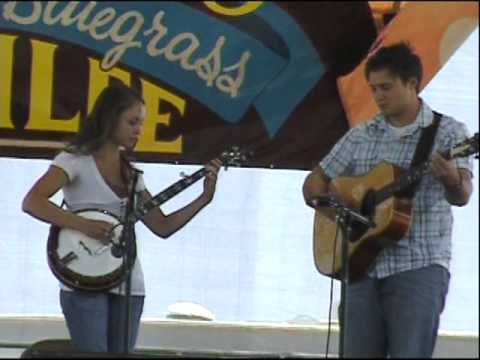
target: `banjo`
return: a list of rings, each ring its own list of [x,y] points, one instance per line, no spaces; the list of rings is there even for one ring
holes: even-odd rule
[[[104,291],[112,288],[121,283],[124,279],[126,272],[133,264],[124,264],[123,257],[123,248],[121,243],[124,221],[110,212],[98,209],[84,209],[75,211],[75,214],[91,220],[99,220],[111,223],[114,225],[110,235],[108,244],[71,228],[62,228],[51,224],[47,244],[47,258],[49,267],[53,274],[65,285],[74,289],[86,291]],[[137,207],[130,215],[127,220],[132,224],[141,219],[152,209],[159,206],[205,176],[207,172],[205,167],[188,176],[182,175],[182,179],[176,182],[153,197],[147,202]],[[247,154],[235,147],[221,153],[219,159],[225,168],[232,165],[238,166],[247,159]],[[136,248],[132,245],[132,258],[136,259]]]

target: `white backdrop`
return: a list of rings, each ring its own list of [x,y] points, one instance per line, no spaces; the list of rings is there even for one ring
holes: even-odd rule
[[[313,211],[303,204],[301,189],[306,171],[231,168],[220,176],[215,200],[185,227],[166,241],[157,238],[141,224],[137,226],[139,252],[145,273],[147,295],[143,317],[165,317],[168,305],[180,301],[191,301],[201,304],[215,314],[217,320],[239,321],[306,322],[326,320],[328,316],[330,279],[318,274],[314,267],[312,249]],[[58,302],[58,284],[46,265],[45,248],[48,226],[21,212],[21,200],[33,181],[48,168],[49,161],[0,158],[0,166],[3,189],[0,194],[0,314],[62,314]],[[478,332],[478,162],[475,162],[475,192],[468,206],[455,209],[452,273],[450,290],[440,326],[444,330]],[[448,114],[466,123],[472,134],[478,131],[478,28],[420,95],[435,109]],[[155,194],[179,179],[179,172],[191,173],[200,167],[159,164],[140,164],[149,190]],[[162,209],[167,213],[186,203],[202,190],[199,182],[164,205]],[[333,318],[336,319],[336,309],[339,299],[339,283],[335,281],[334,292]],[[59,193],[54,199],[58,202],[61,198]]]

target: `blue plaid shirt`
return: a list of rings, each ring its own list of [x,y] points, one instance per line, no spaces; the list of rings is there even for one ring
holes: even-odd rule
[[[395,244],[382,250],[367,272],[370,277],[381,278],[400,272],[437,264],[449,269],[451,254],[451,239],[453,219],[451,208],[445,197],[443,185],[429,173],[422,178],[414,198],[412,224],[406,235]],[[367,173],[383,160],[406,169],[409,168],[421,133],[421,129],[431,124],[433,120],[433,113],[429,106],[422,101],[420,110],[413,126],[398,139],[382,113],[377,114],[374,118],[349,130],[319,164],[326,174],[332,179],[341,176],[359,176]],[[470,136],[465,125],[448,116],[443,116],[435,138],[434,151],[445,151]],[[457,167],[472,171],[473,163],[472,157],[459,157],[454,159]]]

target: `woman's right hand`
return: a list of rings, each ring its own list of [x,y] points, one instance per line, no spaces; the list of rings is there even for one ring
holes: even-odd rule
[[[105,221],[88,219],[79,216],[80,220],[79,223],[78,230],[90,237],[99,240],[104,244],[107,245],[110,243],[114,224]]]

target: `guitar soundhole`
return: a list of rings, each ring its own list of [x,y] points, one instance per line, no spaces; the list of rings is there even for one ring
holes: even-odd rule
[[[367,218],[372,219],[374,215],[375,211],[376,202],[375,201],[375,192],[372,188],[366,192],[366,193],[363,199],[360,209],[360,213]],[[357,221],[353,221],[351,225],[351,234],[350,241],[354,242],[360,239],[362,235],[366,233],[369,228],[368,226],[364,224]]]
[[[373,217],[375,210],[376,203],[375,200],[375,192],[372,188],[366,192],[362,202],[361,211],[362,215],[369,218]]]

